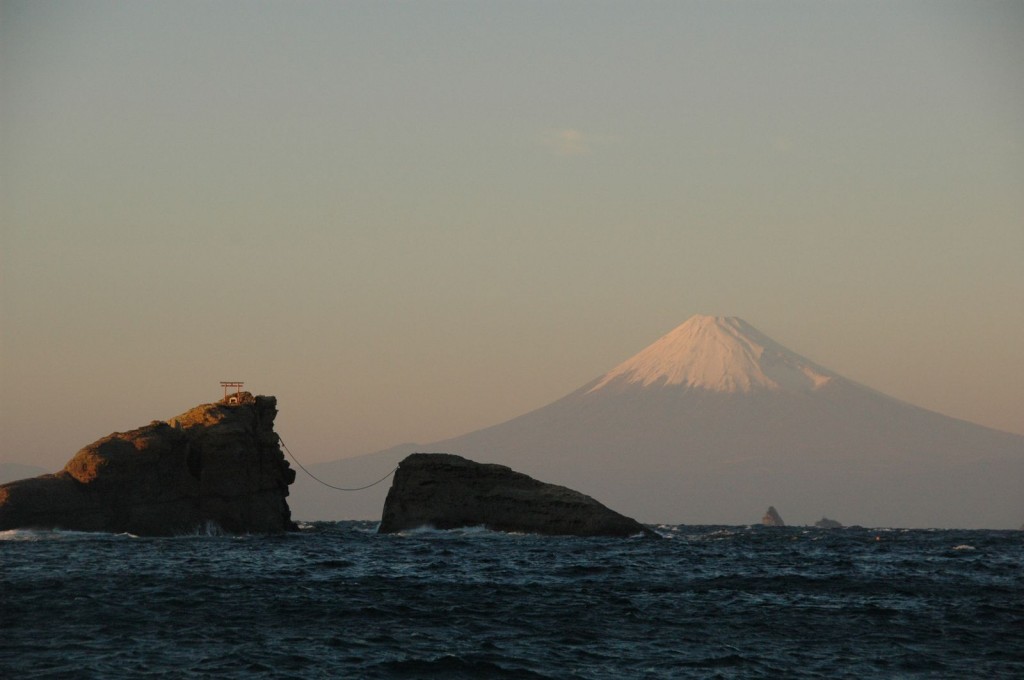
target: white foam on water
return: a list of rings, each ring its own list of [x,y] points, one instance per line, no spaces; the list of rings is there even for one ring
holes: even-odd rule
[[[0,541],[33,541],[79,539],[98,539],[111,536],[111,534],[55,529],[13,529],[0,531]],[[130,534],[121,534],[128,536]]]

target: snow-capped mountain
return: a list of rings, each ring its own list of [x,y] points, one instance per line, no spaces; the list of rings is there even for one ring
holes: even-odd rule
[[[835,375],[776,343],[739,318],[697,315],[693,317],[639,353],[604,375],[588,392],[626,385],[655,386],[678,386],[724,393],[748,393],[763,390],[811,390],[825,386]]]
[[[614,369],[553,403],[503,423],[447,440],[424,445],[404,445],[387,451],[316,466],[314,473],[337,484],[373,481],[411,451],[445,451],[483,462],[498,462],[542,480],[569,486],[592,496],[617,511],[649,523],[756,524],[767,506],[776,505],[791,523],[811,523],[823,516],[865,526],[1016,528],[1024,521],[1024,438],[944,416],[886,396],[828,370],[778,344],[738,318],[695,316]],[[379,518],[388,483],[357,495],[329,491],[300,475],[290,499],[296,518]]]

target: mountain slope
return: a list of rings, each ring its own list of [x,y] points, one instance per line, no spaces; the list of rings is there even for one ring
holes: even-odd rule
[[[0,462],[0,484],[41,475],[47,473],[46,469],[36,466],[16,463]]]
[[[1024,519],[1024,438],[940,415],[878,393],[819,366],[769,339],[741,319],[696,316],[604,375],[551,404],[501,424],[425,446],[407,446],[317,467],[317,473],[335,480],[373,481],[411,450],[454,452],[484,462],[499,462],[544,481],[571,486],[628,515],[647,522],[746,524],[756,522],[767,506],[774,505],[793,523],[809,523],[826,514],[848,524],[876,526],[1017,528]],[[378,493],[330,495],[312,491],[306,503],[309,485],[296,483],[292,501],[297,516],[379,517],[387,484]]]
[[[747,393],[764,390],[775,391],[795,391],[815,389],[828,383],[835,375],[773,341],[742,320],[735,317],[694,316],[644,350],[607,373],[587,392],[594,392],[614,385],[679,386],[702,389],[714,392]]]

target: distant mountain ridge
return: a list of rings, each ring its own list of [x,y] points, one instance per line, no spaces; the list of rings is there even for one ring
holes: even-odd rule
[[[377,453],[315,466],[317,475],[338,482],[373,480],[411,451],[440,451],[507,465],[541,480],[573,487],[628,515],[649,523],[757,524],[766,507],[773,505],[792,522],[809,524],[825,514],[849,525],[919,527],[1018,528],[1024,519],[1024,438],[934,413],[876,392],[796,354],[736,317],[695,316],[620,365],[557,401],[508,421],[447,440],[421,446],[407,445]],[[362,494],[326,494],[301,476],[290,499],[297,518],[378,518],[386,489]]]
[[[16,463],[0,462],[0,484],[36,476],[47,473],[47,470],[38,466]]]

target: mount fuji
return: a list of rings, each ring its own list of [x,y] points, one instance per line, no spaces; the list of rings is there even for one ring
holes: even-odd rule
[[[553,403],[503,423],[427,445],[404,445],[376,453],[314,466],[314,474],[337,485],[354,486],[377,478],[412,451],[455,453],[482,462],[498,462],[542,480],[580,490],[612,508],[647,523],[754,524],[771,504],[792,522],[809,524],[826,514],[847,524],[906,527],[1017,528],[1024,519],[1024,436],[994,430],[922,409],[867,388],[792,352],[736,317],[695,316],[612,370]],[[388,484],[350,495],[329,491],[300,474],[289,500],[296,518],[379,518]]]

